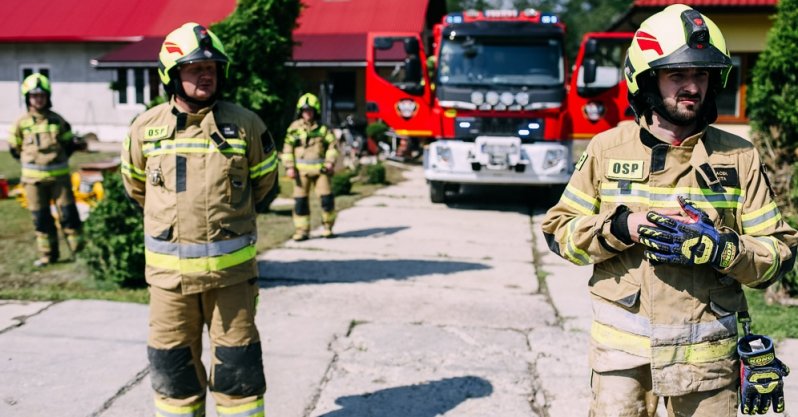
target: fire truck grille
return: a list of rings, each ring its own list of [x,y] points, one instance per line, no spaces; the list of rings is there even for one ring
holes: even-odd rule
[[[528,143],[543,140],[544,136],[544,120],[539,118],[533,119],[489,117],[459,117],[455,119],[455,133],[457,138],[463,140],[473,140],[480,136],[513,136],[521,138],[523,143]]]

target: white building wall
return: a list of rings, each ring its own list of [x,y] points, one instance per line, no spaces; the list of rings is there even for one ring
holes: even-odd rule
[[[123,44],[92,42],[88,43],[0,43],[0,127],[0,139],[7,139],[10,127],[20,114],[26,111],[19,88],[21,82],[23,66],[43,66],[49,69],[53,93],[53,110],[62,115],[72,126],[74,131],[79,134],[94,132],[101,141],[118,141],[122,140],[132,119],[146,108],[140,104],[128,104],[120,105],[115,103],[115,92],[110,89],[110,85],[116,76],[116,70],[98,70],[90,65],[90,60],[98,58]]]

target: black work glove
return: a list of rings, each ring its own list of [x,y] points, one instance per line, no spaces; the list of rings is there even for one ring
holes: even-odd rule
[[[715,228],[707,214],[679,195],[678,199],[682,209],[692,221],[688,222],[682,222],[655,212],[648,212],[647,219],[656,225],[655,227],[641,225],[638,229],[640,236],[640,242],[647,247],[644,254],[647,259],[664,263],[687,265],[711,264],[715,269],[724,269],[730,266],[739,252],[739,238],[733,231],[723,232]]]
[[[764,335],[748,334],[738,341],[737,350],[741,359],[740,405],[740,409],[743,414],[765,414],[773,403],[775,413],[782,413],[785,407],[783,387],[784,385],[783,378],[789,374],[789,368],[776,357],[772,340]]]

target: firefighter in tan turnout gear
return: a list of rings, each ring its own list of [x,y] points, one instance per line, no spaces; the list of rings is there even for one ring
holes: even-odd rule
[[[315,193],[321,198],[323,237],[329,238],[333,236],[332,228],[336,217],[334,196],[331,187],[331,178],[338,153],[336,137],[330,129],[318,121],[321,109],[319,100],[314,94],[306,93],[298,99],[297,108],[298,118],[288,128],[283,150],[282,160],[286,168],[286,175],[295,180],[293,195],[295,200],[293,219],[295,230],[292,240],[299,241],[308,239],[310,231],[310,213],[309,196],[311,185],[315,187]]]
[[[746,316],[747,304],[741,286],[764,288],[780,280],[793,266],[798,234],[783,221],[754,146],[746,140],[707,125],[717,119],[715,96],[725,84],[732,64],[722,34],[714,22],[685,5],[672,5],[643,22],[630,44],[625,70],[631,102],[639,123],[627,123],[593,137],[558,203],[546,213],[542,228],[551,250],[577,265],[594,264],[589,286],[593,309],[590,353],[592,398],[590,416],[654,416],[658,398],[663,397],[669,416],[736,417],[737,392],[741,371],[737,353],[737,315]],[[789,372],[771,353],[758,369],[747,360],[743,369],[743,413],[763,412],[772,404],[776,412],[784,409],[781,378]]]
[[[262,363],[262,349],[255,321],[258,292],[256,258],[256,214],[275,187],[277,156],[264,122],[251,111],[219,99],[230,65],[222,43],[211,31],[196,23],[187,23],[166,36],[159,54],[159,74],[171,100],[139,115],[132,124],[123,145],[122,169],[126,191],[143,209],[145,236],[146,279],[150,287],[150,311],[148,355],[157,416],[184,417],[205,416],[206,386],[214,396],[219,416],[264,416],[263,397],[266,387]],[[211,352],[209,377],[201,361],[203,325],[209,330]]]
[[[85,149],[85,142],[74,135],[69,124],[58,114],[52,111],[51,86],[47,77],[37,72],[24,79],[21,89],[28,111],[15,122],[11,129],[9,143],[11,155],[21,161],[22,169],[21,182],[24,186],[28,209],[31,211],[36,232],[36,244],[39,258],[34,262],[34,266],[44,266],[57,261],[59,257],[59,246],[57,229],[51,211],[51,200],[55,203],[59,217],[59,222],[66,239],[66,243],[73,254],[80,249],[80,232],[82,224],[76,205],[71,183],[68,162],[69,157],[74,151]]]

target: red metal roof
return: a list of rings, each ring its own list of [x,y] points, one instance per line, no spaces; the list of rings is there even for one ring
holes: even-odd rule
[[[0,5],[0,42],[60,42],[117,41],[136,40],[142,37],[163,37],[172,30],[189,21],[194,21],[205,25],[224,20],[235,8],[237,0],[216,0],[208,1],[186,0],[1,0]]]
[[[373,31],[394,32],[410,32],[419,33],[425,28],[428,4],[436,0],[303,0],[304,7],[293,35],[296,44],[293,50],[293,61],[298,62],[308,61],[319,62],[365,61],[365,50],[366,34]]]
[[[779,0],[685,0],[681,1],[657,0],[634,0],[634,6],[639,7],[664,7],[672,4],[681,3],[686,4],[692,7],[749,7],[772,6],[776,6]]]

